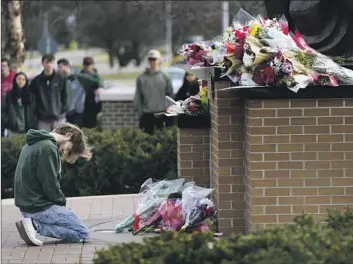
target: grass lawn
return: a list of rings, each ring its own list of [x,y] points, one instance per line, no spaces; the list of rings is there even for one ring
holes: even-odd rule
[[[100,76],[104,79],[102,80],[134,80],[138,77],[137,76],[141,74],[141,72],[122,72],[120,73],[108,74],[102,75]]]

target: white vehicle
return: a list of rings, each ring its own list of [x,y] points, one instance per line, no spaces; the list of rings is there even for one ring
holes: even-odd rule
[[[169,75],[172,81],[173,90],[174,94],[176,94],[183,84],[185,73],[186,71],[183,69],[176,67],[165,67],[167,68],[162,68],[162,71]]]

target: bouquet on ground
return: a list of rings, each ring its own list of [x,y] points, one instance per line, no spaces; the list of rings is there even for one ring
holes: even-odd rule
[[[147,225],[151,225],[151,217],[154,216],[161,204],[173,193],[178,193],[188,186],[193,183],[186,183],[184,179],[177,179],[168,181],[164,180],[157,182],[153,182],[152,179],[147,179],[142,185],[140,191],[141,196],[138,203],[135,213],[131,216],[128,217],[116,225],[115,230],[118,234],[119,233],[130,231],[136,232],[142,228],[146,228]]]
[[[182,191],[182,204],[183,214],[185,222],[181,229],[181,230],[190,231],[198,230],[203,231],[209,231],[209,227],[205,224],[205,220],[213,217],[216,213],[215,207],[212,201],[206,197],[209,197],[213,191],[213,189],[204,188],[197,186],[191,186]]]
[[[134,215],[133,232],[136,233],[141,229],[156,223],[158,219],[155,214],[162,203],[168,198],[170,194],[175,193],[181,192],[185,187],[185,181],[186,180],[182,179],[169,180],[171,181],[164,180],[150,184],[142,197],[141,197]],[[156,218],[151,221],[152,215]]]
[[[210,230],[206,220],[214,216],[216,212],[214,205],[211,200],[207,198],[214,190],[195,186],[193,182],[186,183],[184,179],[168,180],[163,180],[159,182],[154,182],[149,178],[141,187],[140,193],[141,195],[137,208],[134,214],[117,224],[115,229],[117,233],[127,232],[131,232],[135,235],[141,232],[154,232],[175,231],[198,232],[209,232]]]

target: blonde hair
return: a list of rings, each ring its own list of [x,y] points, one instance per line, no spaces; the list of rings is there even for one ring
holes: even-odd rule
[[[71,159],[69,158],[73,156],[78,156],[83,158],[87,160],[90,160],[92,156],[92,147],[89,146],[87,142],[87,138],[84,134],[82,130],[78,127],[72,124],[68,123],[64,123],[55,128],[52,132],[63,135],[71,134],[71,138],[70,140],[72,144],[72,148],[71,149],[68,153],[64,153],[65,157],[63,158],[67,159]]]

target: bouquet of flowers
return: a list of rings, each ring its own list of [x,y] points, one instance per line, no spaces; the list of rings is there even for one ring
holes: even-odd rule
[[[213,58],[212,63],[202,65],[215,65],[224,69],[221,77],[226,76],[236,85],[253,86],[264,85],[269,86],[278,85],[285,86],[295,92],[311,84],[331,86],[336,86],[340,83],[353,83],[353,71],[340,66],[330,58],[316,51],[309,47],[301,35],[297,32],[289,32],[288,22],[283,15],[278,18],[266,19],[260,16],[256,18],[252,16],[242,9],[240,9],[233,22],[231,27],[227,28],[222,36],[218,36],[212,40],[213,44],[208,44],[208,51],[213,51]],[[207,58],[211,58],[209,52]]]
[[[175,116],[181,114],[185,114],[193,116],[205,116],[209,115],[209,104],[207,90],[207,85],[206,85],[202,87],[201,88],[202,84],[200,80],[200,90],[198,94],[194,96],[191,96],[185,100],[176,102],[171,98],[168,96],[166,96],[167,102],[168,100],[171,104],[167,109],[164,114],[168,116]]]
[[[211,66],[213,63],[213,54],[212,47],[205,42],[204,43],[200,43],[184,44],[182,47],[180,52],[183,57],[187,60],[188,64],[196,66],[205,66],[203,67]]]
[[[209,105],[207,91],[207,86],[203,86],[200,90],[199,94],[195,96],[192,96],[184,101],[185,109],[186,114],[194,116],[207,115],[209,114]]]
[[[216,212],[214,206],[213,202],[209,199],[206,198],[212,193],[213,189],[209,189],[196,186],[191,186],[187,188],[182,192],[182,198],[183,214],[185,223],[180,230],[191,231],[202,226],[204,231],[205,220],[215,215]]]
[[[162,203],[162,202],[166,200],[170,194],[180,192],[187,186],[184,179],[177,179],[168,181],[164,180],[157,182],[151,184],[146,186],[146,190],[140,200],[134,215],[133,231],[135,232],[143,227],[151,224],[150,218],[154,215]]]

